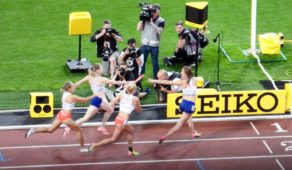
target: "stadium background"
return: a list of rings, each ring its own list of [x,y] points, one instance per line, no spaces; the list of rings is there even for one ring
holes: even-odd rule
[[[0,30],[0,100],[0,109],[28,108],[29,102],[29,91],[53,91],[55,98],[55,106],[60,107],[60,94],[59,89],[66,80],[78,81],[85,73],[70,73],[64,65],[67,58],[76,58],[77,52],[78,37],[69,37],[68,32],[68,21],[69,13],[79,11],[90,11],[93,21],[93,32],[100,27],[103,19],[111,19],[113,27],[118,29],[124,37],[125,41],[119,44],[120,49],[124,48],[127,39],[133,37],[139,40],[140,34],[136,30],[136,26],[140,9],[137,7],[138,1],[134,0],[107,0],[101,1],[89,0],[85,1],[77,0],[61,0],[57,1],[47,0],[0,0],[0,15],[1,19]],[[215,88],[217,57],[217,45],[211,41],[219,31],[224,31],[223,45],[232,46],[228,50],[232,52],[238,50],[234,46],[248,47],[250,28],[250,1],[232,0],[209,0],[209,33],[210,44],[204,51],[204,60],[199,66],[199,75],[212,82],[211,86]],[[292,1],[286,0],[258,0],[257,34],[269,32],[283,32],[286,39],[292,39],[291,29],[292,25],[291,14]],[[258,81],[267,79],[255,63],[246,63],[234,64],[230,63],[221,54],[220,63],[220,79],[222,83],[222,90],[251,90],[264,89]],[[177,37],[174,27],[175,21],[184,19],[185,13],[185,3],[190,1],[173,0],[175,1],[159,0],[150,2],[157,2],[161,4],[161,15],[166,21],[166,27],[163,33],[159,57],[162,68],[169,70],[180,70],[179,66],[172,68],[163,66],[162,57],[171,55],[177,42]],[[292,45],[288,44],[282,49],[288,59],[286,62],[268,62],[263,65],[275,80],[285,80],[292,79],[287,72],[292,71],[292,64],[290,60],[292,53]],[[100,62],[95,55],[95,44],[89,43],[89,36],[83,36],[82,49],[82,54],[93,63]],[[92,93],[87,85],[83,85],[78,89],[77,94],[85,96]],[[153,89],[151,95],[141,101],[143,103],[155,103]],[[152,75],[151,62],[148,60],[147,76]],[[144,87],[150,87],[150,84],[144,81]]]

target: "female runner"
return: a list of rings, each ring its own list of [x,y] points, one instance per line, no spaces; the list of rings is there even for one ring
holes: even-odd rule
[[[76,133],[81,147],[80,152],[88,152],[88,147],[87,149],[84,145],[84,141],[81,129],[79,127],[76,123],[71,117],[72,111],[74,108],[75,103],[79,102],[80,103],[85,103],[94,97],[94,95],[85,98],[74,95],[72,94],[75,90],[74,84],[73,83],[69,81],[70,82],[66,82],[62,89],[63,93],[62,98],[62,110],[58,113],[56,118],[50,127],[31,128],[26,134],[25,137],[27,138],[36,133],[51,133],[55,131],[62,123],[71,128]]]
[[[130,116],[134,110],[137,112],[141,112],[141,107],[140,102],[138,97],[134,96],[135,93],[137,88],[135,84],[130,84],[126,86],[126,93],[125,91],[118,94],[116,98],[111,102],[111,105],[116,105],[119,101],[120,105],[120,110],[115,120],[115,124],[116,126],[113,134],[112,137],[104,139],[100,142],[91,144],[89,151],[91,151],[95,150],[95,148],[112,143],[116,142],[120,137],[122,133],[122,132],[126,132],[128,135],[128,145],[129,143],[128,152],[128,156],[135,156],[139,155],[139,153],[133,150],[133,137],[134,129],[131,125],[127,124],[127,122]]]
[[[182,113],[182,114],[179,120],[174,127],[173,127],[164,135],[160,137],[159,142],[160,144],[168,137],[177,131],[182,127],[185,122],[187,122],[190,129],[191,129],[193,138],[194,137],[199,137],[202,135],[194,129],[194,125],[192,119],[192,113],[194,113],[195,109],[195,101],[197,89],[197,85],[196,87],[197,81],[195,77],[193,77],[193,76],[191,67],[185,66],[182,68],[181,75],[181,80],[175,81],[161,80],[157,80],[149,79],[149,83],[154,83],[168,85],[177,85],[181,87],[183,95],[182,101],[179,107],[179,108]]]
[[[104,112],[104,114],[102,122],[102,126],[96,129],[106,135],[110,135],[109,134],[105,127],[106,122],[108,121],[111,115],[114,111],[114,110],[109,104],[107,101],[105,94],[105,84],[126,84],[129,82],[123,81],[116,81],[110,80],[107,78],[101,76],[103,72],[103,68],[101,64],[95,64],[88,70],[89,74],[75,84],[76,88],[85,82],[88,82],[95,97],[91,100],[90,105],[87,110],[85,115],[81,118],[77,120],[76,121],[77,124],[81,126],[81,124],[87,121],[92,117],[98,112],[98,109],[102,109]],[[65,136],[69,133],[70,129],[69,128],[65,128],[64,136]]]

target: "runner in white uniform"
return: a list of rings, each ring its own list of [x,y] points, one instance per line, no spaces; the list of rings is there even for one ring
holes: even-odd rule
[[[192,119],[192,114],[194,113],[195,109],[195,103],[197,88],[196,83],[197,85],[197,81],[195,77],[191,77],[193,76],[191,67],[185,66],[182,68],[181,75],[181,80],[175,81],[161,80],[157,80],[149,79],[149,82],[152,83],[162,84],[169,85],[176,85],[180,86],[183,92],[183,98],[179,108],[181,110],[182,114],[179,120],[174,127],[169,130],[166,134],[160,137],[159,142],[160,143],[161,143],[168,137],[177,131],[182,127],[185,122],[187,122],[190,129],[191,129],[193,138],[194,137],[199,137],[202,135],[194,129],[194,125]]]
[[[74,84],[71,82],[66,82],[63,88],[62,89],[63,93],[62,100],[62,110],[59,112],[51,126],[49,127],[32,128],[27,132],[25,137],[27,138],[36,133],[51,133],[55,131],[62,123],[71,128],[76,133],[81,147],[80,152],[88,152],[88,148],[84,147],[84,141],[81,129],[79,127],[76,122],[72,119],[72,112],[75,106],[75,103],[78,102],[83,103],[87,102],[95,96],[93,95],[85,98],[74,95],[72,94],[75,90]]]
[[[133,150],[133,140],[134,128],[130,125],[127,122],[130,116],[134,110],[137,112],[141,112],[141,107],[140,102],[138,97],[134,96],[135,93],[137,88],[135,84],[130,84],[126,86],[126,92],[123,92],[118,95],[111,103],[112,105],[116,105],[119,101],[120,105],[119,104],[120,108],[119,113],[116,118],[115,120],[115,124],[116,126],[113,134],[112,137],[103,140],[97,143],[93,143],[90,147],[90,151],[94,150],[98,147],[108,144],[116,142],[120,137],[122,133],[122,132],[126,132],[128,135],[128,145],[129,143],[128,152],[128,156],[135,156],[139,155],[139,153]]]
[[[85,82],[88,82],[92,91],[95,96],[91,101],[89,106],[84,116],[76,121],[77,124],[81,126],[82,124],[83,123],[87,121],[97,113],[99,109],[103,110],[104,114],[102,122],[102,126],[101,126],[96,129],[106,135],[110,135],[109,134],[105,127],[106,123],[109,119],[114,110],[109,104],[105,96],[105,87],[103,87],[107,84],[126,84],[129,82],[123,81],[114,81],[107,78],[101,76],[103,72],[103,68],[101,64],[95,64],[88,70],[89,74],[75,84],[75,87],[81,86],[80,85]],[[68,134],[70,129],[66,127],[64,134],[65,137]]]

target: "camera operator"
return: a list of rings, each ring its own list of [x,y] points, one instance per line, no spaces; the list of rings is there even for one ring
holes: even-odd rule
[[[117,66],[117,60],[119,55],[117,46],[117,42],[119,42],[123,41],[123,38],[117,30],[113,28],[111,28],[111,23],[108,19],[103,22],[103,27],[95,32],[91,37],[90,41],[92,42],[96,42],[97,52],[97,57],[101,57],[103,61],[103,63],[107,63],[109,62],[110,67],[110,71],[111,77],[112,77],[114,73]],[[105,72],[108,73],[108,69],[105,69]]]
[[[167,94],[170,93],[176,93],[181,91],[180,87],[175,85],[168,85],[154,84],[154,89],[155,89],[157,93],[158,101],[161,103],[165,103],[167,100]],[[168,72],[164,70],[160,70],[157,74],[157,75],[158,80],[163,80],[176,81],[180,80],[180,74],[177,72]]]
[[[128,44],[127,48],[124,49],[119,57],[119,63],[124,64],[127,66],[127,71],[125,75],[125,77],[126,81],[130,81],[135,80],[140,76],[140,71],[143,64],[143,55],[139,48],[136,47],[136,40],[133,38],[132,38],[128,40],[127,44]],[[142,90],[142,86],[140,80],[138,84],[137,82],[137,86]]]
[[[192,30],[188,28],[184,28],[183,21],[178,21],[176,24],[175,28],[179,38],[174,56],[170,57],[166,57],[163,59],[164,63],[168,66],[172,66],[177,63],[182,63],[185,65],[191,65],[195,64],[196,60],[201,62],[202,58],[202,49],[206,46],[207,46],[209,42],[207,38],[203,33],[198,30]]]
[[[142,74],[146,73],[145,72],[145,67],[147,60],[148,54],[150,53],[151,54],[153,69],[153,77],[156,78],[159,68],[158,57],[159,53],[160,37],[165,25],[165,20],[161,17],[160,16],[160,5],[156,3],[152,5],[148,4],[149,5],[144,5],[142,13],[140,15],[140,20],[137,25],[137,30],[141,32],[141,44],[142,44],[141,48],[140,48],[144,56],[144,63],[142,69]],[[149,20],[148,18],[149,15]]]

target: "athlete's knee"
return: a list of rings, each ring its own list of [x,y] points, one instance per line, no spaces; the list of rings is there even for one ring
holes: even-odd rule
[[[115,110],[111,107],[109,107],[106,111],[106,112],[104,113],[109,114],[111,115],[114,111]]]
[[[130,126],[128,130],[129,130],[131,136],[132,135],[134,135],[132,134],[136,131],[135,130],[134,128]]]
[[[80,128],[78,126],[70,128],[75,132],[77,133],[81,133],[82,132],[81,128]]]
[[[110,140],[111,143],[116,142],[118,138],[116,137],[111,137]]]
[[[134,137],[132,137],[134,136],[129,134],[128,136],[128,140],[132,141]]]
[[[79,123],[79,125],[89,120],[89,117],[87,116],[85,116],[76,121],[78,125]]]
[[[48,128],[47,131],[49,133],[53,133],[55,128]]]

